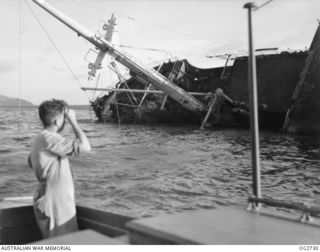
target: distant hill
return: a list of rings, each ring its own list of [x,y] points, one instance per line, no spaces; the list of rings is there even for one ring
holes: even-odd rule
[[[19,102],[19,98],[15,98],[9,97],[2,95],[0,95],[0,106],[10,106],[14,107],[18,106]],[[34,106],[34,104],[32,104],[32,103],[22,99],[20,99],[21,103],[21,106],[25,107],[28,106]]]

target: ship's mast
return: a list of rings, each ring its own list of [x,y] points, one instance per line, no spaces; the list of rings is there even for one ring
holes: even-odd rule
[[[181,88],[177,86],[165,77],[158,72],[151,68],[146,67],[131,56],[123,52],[118,48],[104,38],[96,35],[64,14],[47,3],[43,0],[32,0],[71,29],[94,45],[102,51],[108,54],[121,64],[128,68],[138,76],[142,78],[147,82],[152,84],[155,88],[161,90],[174,100],[180,104],[187,109],[194,112],[202,112],[206,111],[206,107],[204,104]]]
[[[116,19],[114,15],[113,13],[111,17],[108,21],[108,23],[105,23],[102,28],[103,28],[103,34],[98,36],[101,36],[107,41],[113,44],[118,44],[113,41],[114,36],[114,32],[117,32],[116,27]],[[99,51],[96,58],[94,62],[90,62],[88,66],[90,70],[88,73],[88,80],[92,79],[96,74],[97,70],[101,69],[102,67],[102,62],[107,52],[99,49],[99,47],[96,47]],[[87,54],[88,55],[91,50],[91,48]]]

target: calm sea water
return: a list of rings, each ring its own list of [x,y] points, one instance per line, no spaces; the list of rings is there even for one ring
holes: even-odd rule
[[[223,205],[236,205],[245,204],[251,193],[250,142],[248,130],[236,129],[211,130],[201,131],[196,127],[180,127],[133,125],[100,124],[95,122],[94,114],[87,108],[77,108],[76,112],[82,127],[88,136],[92,145],[93,152],[70,160],[75,178],[77,204],[137,217],[177,212],[189,209],[208,209]],[[319,206],[320,202],[320,137],[286,135],[269,132],[260,132],[262,168],[262,196]],[[26,161],[33,139],[42,128],[37,113],[37,108],[23,108],[19,118],[17,108],[0,108],[0,198],[15,196],[31,196],[36,183],[34,176]],[[63,134],[72,137],[71,127],[67,126]]]

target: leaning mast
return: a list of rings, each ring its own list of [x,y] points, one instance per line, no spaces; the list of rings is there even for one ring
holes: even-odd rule
[[[146,82],[150,83],[157,89],[161,90],[174,100],[180,104],[185,108],[191,111],[196,112],[205,112],[207,109],[205,105],[200,101],[191,95],[181,88],[177,86],[172,82],[158,72],[151,68],[147,67],[142,64],[137,62],[133,57],[123,52],[118,48],[110,42],[100,36],[97,35],[73,20],[60,11],[53,7],[43,0],[32,0],[37,4],[49,13],[82,37],[100,49],[100,52],[106,53],[112,57],[118,62],[128,68],[138,76],[145,80]]]

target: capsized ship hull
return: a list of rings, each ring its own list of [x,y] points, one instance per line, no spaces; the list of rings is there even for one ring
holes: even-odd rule
[[[201,128],[207,125],[240,126],[248,125],[248,117],[250,113],[247,105],[248,101],[247,74],[247,57],[238,57],[232,67],[228,67],[206,70],[193,67],[186,60],[168,63],[160,66],[155,70],[138,62],[135,58],[122,51],[119,47],[113,44],[108,33],[103,36],[97,33],[95,34],[70,18],[60,11],[44,1],[32,0],[79,35],[94,45],[99,52],[94,64],[94,70],[99,69],[103,57],[107,54],[132,72],[130,80],[119,83],[116,87],[131,90],[137,85],[141,91],[155,89],[150,95],[146,94],[135,95],[134,92],[110,93],[95,100],[92,104],[98,118],[104,121],[113,121],[129,123],[190,123],[201,122]],[[289,132],[320,132],[319,73],[320,30],[319,25],[308,52],[278,53],[258,56],[257,64],[259,109],[260,125],[264,127],[282,129]],[[198,92],[203,90],[199,98],[189,92],[194,90]],[[88,77],[95,74],[92,67]],[[115,27],[111,25],[110,31]],[[206,94],[207,90],[211,95]]]
[[[207,125],[222,126],[248,126],[249,121],[247,105],[248,99],[248,79],[247,62],[248,58],[244,56],[235,59],[233,66],[229,66],[209,69],[201,69],[192,65],[186,60],[164,63],[161,67],[160,72],[169,79],[176,65],[180,66],[178,73],[174,77],[173,82],[188,92],[214,93],[217,88],[221,88],[224,92],[234,103],[232,104],[224,99],[216,106],[215,110],[210,116]],[[307,51],[297,51],[268,54],[262,54],[257,56],[257,70],[258,82],[259,104],[263,105],[260,110],[260,124],[262,127],[280,129],[283,125],[286,113],[291,104],[292,94],[299,80],[299,75],[305,63],[308,53]],[[154,123],[177,124],[201,124],[205,114],[203,113],[194,113],[184,108],[176,102],[162,94],[147,94],[143,100],[144,94],[117,93],[112,92],[108,94],[97,98],[92,104],[97,117],[100,121],[107,122],[134,123]],[[146,84],[142,82],[133,75],[126,83],[130,89],[146,89]],[[210,104],[210,97],[203,95],[197,98],[205,104]],[[126,88],[124,83],[119,83],[118,88]],[[134,98],[133,94],[138,103],[134,103]]]
[[[241,127],[249,126],[248,85],[248,56],[236,57],[233,66],[205,69],[198,68],[192,65],[186,60],[168,62],[155,68],[165,77],[187,92],[197,92],[199,102],[206,104],[206,111],[195,112],[184,107],[164,94],[155,93],[149,94],[135,94],[126,92],[118,93],[110,93],[97,99],[91,104],[99,120],[106,122],[133,123],[201,124],[208,126],[237,126]],[[259,123],[261,128],[267,128],[296,133],[316,133],[320,131],[320,24],[317,29],[309,49],[304,51],[284,51],[256,50],[257,75],[259,114]],[[119,83],[117,87],[143,90],[152,88],[150,84],[132,74],[130,79],[124,83]]]
[[[294,90],[292,97],[292,103],[287,113],[284,128],[286,131],[294,133],[316,133],[320,132],[320,70],[319,72],[320,64],[320,23],[319,25],[309,49],[308,56],[305,64],[301,73],[300,79]]]

